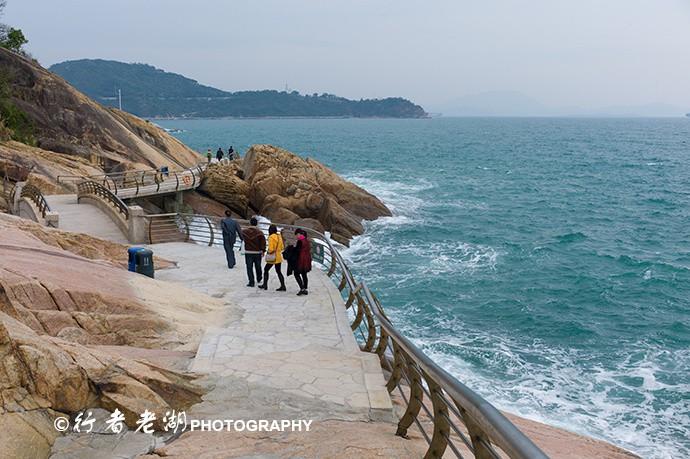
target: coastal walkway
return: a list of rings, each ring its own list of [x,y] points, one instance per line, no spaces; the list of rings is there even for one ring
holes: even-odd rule
[[[292,277],[286,278],[288,292],[277,292],[278,281],[273,272],[268,291],[246,286],[247,282],[243,259],[233,270],[227,269],[223,248],[183,243],[164,243],[149,246],[157,255],[177,262],[177,268],[157,271],[157,279],[180,283],[198,291],[223,300],[227,306],[226,322],[209,328],[204,335],[190,370],[219,380],[216,387],[201,404],[192,408],[191,412],[195,417],[216,416],[220,413],[231,413],[237,419],[280,419],[293,418],[319,420],[368,421],[392,422],[394,418],[391,401],[379,361],[375,354],[362,352],[354,339],[343,301],[337,289],[323,272],[314,269],[310,277],[310,295],[296,296],[297,286]]]
[[[66,231],[84,233],[96,237],[124,244],[128,243],[127,238],[111,218],[98,207],[94,205],[84,204],[77,203],[77,195],[71,194],[69,195],[50,195],[45,197],[52,211],[58,213],[59,217],[59,228]]]
[[[87,176],[59,176],[57,181],[75,180],[79,182],[93,182],[99,184],[121,199],[127,199],[168,194],[195,189],[200,186],[206,165],[205,163],[180,171],[174,171],[162,172],[156,169],[136,170]]]

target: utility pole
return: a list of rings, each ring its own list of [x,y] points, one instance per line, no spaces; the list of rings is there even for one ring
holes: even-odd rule
[[[118,89],[118,94],[119,110],[122,110],[122,104],[121,89]]]

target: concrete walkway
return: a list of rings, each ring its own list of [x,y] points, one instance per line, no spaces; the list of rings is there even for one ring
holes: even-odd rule
[[[185,243],[168,243],[150,246],[157,255],[178,262],[178,268],[158,271],[156,275],[159,279],[182,283],[193,289],[224,300],[228,307],[227,321],[207,329],[190,370],[206,374],[214,388],[192,411],[196,417],[214,417],[220,412],[232,413],[235,419],[284,419],[288,418],[307,419],[372,420],[391,421],[393,416],[391,403],[377,356],[360,351],[351,332],[343,301],[337,289],[323,272],[315,268],[310,275],[310,295],[296,296],[298,289],[293,276],[286,278],[288,292],[276,292],[278,280],[272,271],[268,291],[248,287],[244,262],[238,255],[238,265],[232,270],[227,269],[223,249]]]
[[[51,210],[59,214],[59,229],[67,231],[83,233],[104,239],[124,244],[128,244],[127,239],[118,226],[101,210],[96,206],[86,203],[78,204],[76,195],[73,194],[69,195],[55,195],[45,196]]]

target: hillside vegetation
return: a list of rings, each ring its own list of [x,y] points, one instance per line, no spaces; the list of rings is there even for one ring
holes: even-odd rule
[[[49,70],[61,76],[78,89],[104,105],[118,106],[117,89],[122,91],[123,109],[138,116],[149,117],[366,117],[421,118],[427,115],[422,107],[402,98],[396,98],[351,100],[330,94],[303,95],[296,91],[291,92],[271,90],[228,92],[202,85],[196,81],[177,74],[167,72],[145,64],[129,64],[112,61],[87,59],[60,63],[52,66]]]

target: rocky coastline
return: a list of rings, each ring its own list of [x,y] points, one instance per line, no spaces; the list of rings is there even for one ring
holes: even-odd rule
[[[210,390],[198,376],[187,371],[205,330],[231,319],[223,300],[173,282],[156,281],[125,271],[126,246],[82,234],[64,232],[0,212],[0,456],[18,458],[47,458],[64,437],[53,426],[54,419],[88,409],[119,410],[132,430],[140,413],[147,409],[162,413],[197,405]],[[74,181],[58,180],[58,176],[83,176],[115,171],[151,169],[165,165],[178,169],[192,167],[203,158],[150,122],[99,105],[29,59],[0,48],[0,65],[7,72],[12,101],[32,120],[34,142],[30,145],[12,140],[10,132],[0,139],[0,176],[17,169],[28,171],[28,181],[50,194],[75,193]],[[334,240],[344,244],[365,230],[361,222],[391,215],[390,211],[377,197],[343,179],[322,164],[271,145],[253,145],[240,160],[208,166],[201,188],[185,197],[187,206],[201,213],[222,214],[227,208],[243,218],[257,213],[275,221],[306,226],[329,232]],[[230,450],[243,454],[296,455],[304,457],[348,455],[362,457],[400,456],[415,457],[424,453],[424,439],[413,434],[410,442],[393,435],[392,424],[327,421],[321,423],[312,436],[270,439],[249,435],[186,435],[166,445],[143,445],[150,457],[223,457]],[[512,418],[555,458],[591,457],[629,458],[634,456],[601,441],[585,438],[543,424]],[[156,258],[158,268],[174,267],[173,261]],[[137,437],[125,436],[124,442],[138,448]],[[292,449],[285,453],[285,444],[290,442]]]

